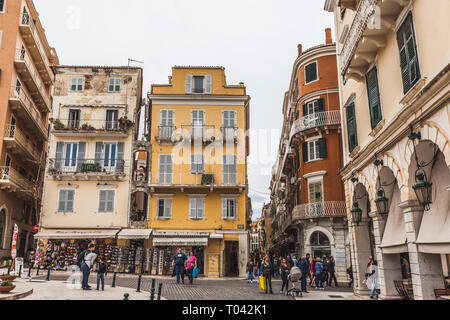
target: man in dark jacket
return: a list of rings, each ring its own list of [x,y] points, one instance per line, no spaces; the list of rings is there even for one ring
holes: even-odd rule
[[[302,273],[301,282],[301,290],[304,292],[308,293],[306,286],[306,280],[309,273],[309,267],[310,265],[307,259],[308,258],[302,258],[298,263],[298,267],[299,267]]]
[[[180,247],[177,253],[173,256],[172,261],[172,265],[174,266],[176,274],[177,282],[178,285],[180,281],[180,275],[181,277],[182,282],[184,285],[184,268],[187,257],[182,251]]]
[[[333,256],[331,256],[329,262],[328,267],[329,277],[329,281],[328,285],[331,286],[333,279],[334,279],[335,286],[338,287],[337,278],[336,280],[335,271],[335,260]]]

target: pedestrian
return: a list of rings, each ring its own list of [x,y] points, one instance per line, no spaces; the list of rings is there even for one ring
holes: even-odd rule
[[[374,293],[376,293],[376,297],[378,298],[377,281],[378,283],[378,270],[377,261],[371,256],[368,263],[365,276],[365,282],[370,281],[371,285],[371,291],[370,298],[374,300]]]
[[[346,271],[350,279],[349,284],[348,282],[348,286],[351,287],[353,284],[353,272],[351,264],[349,268],[348,267]]]
[[[247,277],[247,282],[249,283],[253,283],[254,276],[253,278],[254,271],[254,268],[255,266],[252,258],[250,258],[248,262],[246,267]]]
[[[323,289],[322,277],[323,269],[323,264],[320,259],[321,258],[317,258],[314,269],[315,269],[315,280],[316,288],[324,290]]]
[[[264,261],[263,262],[263,257],[262,253],[260,253],[258,258],[257,269],[257,275],[260,276],[261,274],[262,265]]]
[[[180,282],[180,276],[183,284],[184,284],[184,268],[185,262],[187,259],[186,255],[183,253],[181,248],[178,248],[177,253],[173,256],[172,261],[172,265],[175,269],[176,276],[178,285]]]
[[[280,257],[279,259],[278,255],[275,255],[274,258],[274,277],[278,276],[280,270],[281,262]]]
[[[96,246],[92,243],[88,245],[88,249],[83,251],[80,255],[81,265],[81,269],[83,274],[82,285],[82,289],[85,290],[92,290],[90,286],[88,285],[90,272],[94,264],[94,262],[97,256],[94,252]]]
[[[266,256],[261,266],[261,270],[262,276],[264,276],[266,280],[266,294],[268,293],[268,289],[270,294],[273,294],[272,287],[271,276],[273,271],[273,267],[270,263],[270,261],[269,256]]]
[[[305,257],[307,264],[308,262],[308,276],[310,280],[310,286],[311,284],[312,276],[310,268],[310,255],[308,252],[306,255],[306,259]]]
[[[105,277],[107,273],[107,267],[102,257],[101,256],[98,260],[97,273],[97,285],[96,290],[99,290],[100,281],[101,283],[102,291],[104,291],[104,283]]]
[[[286,292],[287,292],[289,288],[288,285],[288,277],[290,270],[289,266],[288,265],[287,260],[283,258],[281,262],[280,269],[281,274],[282,286],[280,293],[281,294],[283,294],[285,288]]]
[[[298,263],[297,257],[296,254],[291,254],[292,258],[291,257],[292,261],[292,266],[296,266]]]
[[[302,273],[301,282],[301,288],[302,292],[304,292],[308,293],[306,285],[306,279],[309,273],[309,261],[306,259],[308,258],[304,258],[299,260],[298,266],[300,269]]]
[[[288,254],[286,260],[287,258],[288,265],[289,263],[289,268],[291,268],[295,265],[293,260],[290,254]]]
[[[329,275],[328,274],[329,270],[328,269],[329,265],[329,261],[327,257],[324,257],[323,263],[322,280],[322,285],[323,285],[327,286],[328,284]]]
[[[328,284],[331,288],[332,282],[334,279],[335,287],[338,287],[337,278],[336,280],[335,271],[335,260],[333,256],[331,256],[329,262],[328,266],[329,278],[329,282]]]
[[[313,289],[315,286],[315,281],[316,277],[315,272],[315,265],[318,258],[316,257],[311,261],[310,266],[310,271],[312,275],[311,279],[310,280],[310,285]]]
[[[192,285],[193,283],[193,271],[196,266],[197,268],[197,259],[192,251],[189,253],[189,257],[187,258],[186,265],[187,274],[189,279],[189,284]]]

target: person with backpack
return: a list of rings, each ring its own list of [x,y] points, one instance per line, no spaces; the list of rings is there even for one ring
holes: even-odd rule
[[[107,273],[107,266],[104,262],[103,258],[101,256],[98,260],[97,269],[97,285],[96,290],[99,290],[100,281],[101,283],[102,291],[104,291],[104,280]]]
[[[180,282],[180,276],[183,284],[184,284],[184,270],[185,262],[187,259],[186,255],[183,253],[181,248],[178,248],[178,252],[173,256],[172,261],[172,266],[174,267],[176,275],[178,285]]]
[[[318,257],[314,268],[315,270],[315,280],[316,288],[322,289],[323,291],[322,274],[324,269],[323,264],[320,259]]]
[[[197,259],[192,251],[189,253],[189,257],[187,258],[186,265],[187,274],[189,279],[189,284],[192,285],[193,283],[193,272],[195,267],[196,269],[197,265]]]
[[[95,245],[91,243],[90,245],[89,243],[88,249],[87,249],[80,253],[79,258],[78,256],[78,261],[81,265],[81,269],[83,274],[82,285],[82,289],[85,290],[92,290],[90,286],[88,285],[90,272],[94,264],[94,262],[97,256],[94,252],[95,248]]]

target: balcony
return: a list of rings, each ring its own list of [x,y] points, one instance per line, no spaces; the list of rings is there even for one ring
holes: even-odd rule
[[[155,138],[156,141],[161,144],[164,143],[175,143],[177,139],[176,138],[176,127],[174,126],[158,126],[158,134]]]
[[[316,130],[321,127],[324,127],[325,130],[329,129],[329,127],[338,126],[342,125],[341,124],[340,110],[334,110],[332,111],[319,112],[297,119],[293,124],[290,134],[290,142],[298,134],[305,133],[310,130]]]
[[[53,73],[50,68],[50,64],[40,39],[38,34],[33,20],[28,13],[21,13],[20,19],[19,30],[30,53],[34,60],[37,67],[39,73],[46,84],[47,85],[51,85],[53,82]]]
[[[292,212],[292,221],[294,222],[298,220],[310,219],[325,218],[342,217],[346,217],[346,207],[344,201],[326,201],[322,202],[312,203],[303,204],[295,206]]]
[[[194,142],[195,143],[202,143],[207,144],[215,141],[217,133],[213,125],[181,125],[182,133],[182,140],[188,143]]]
[[[49,159],[48,174],[57,180],[61,180],[102,181],[122,181],[126,176],[126,171],[125,169],[129,167],[128,161],[117,159],[87,159],[65,158],[58,159],[52,158],[54,159]]]
[[[219,174],[200,172],[196,173],[189,170],[183,171],[176,171],[169,173],[160,173],[156,180],[155,178],[150,185],[150,189],[152,193],[156,190],[181,190],[182,193],[186,190],[208,190],[211,192],[215,190],[228,190],[240,193],[246,188],[246,181],[244,173],[239,173]]]
[[[23,124],[32,132],[34,136],[39,138],[42,140],[48,140],[47,126],[44,122],[40,112],[32,100],[28,95],[23,88],[13,86],[10,90],[9,100],[9,104],[12,110],[13,110],[17,117],[21,119]]]
[[[4,142],[6,147],[12,154],[16,154],[20,156],[27,161],[34,167],[41,165],[43,165],[44,157],[43,151],[39,151],[30,141],[29,137],[20,129],[15,125],[6,125],[4,136]]]
[[[26,85],[32,97],[36,104],[42,112],[50,112],[50,102],[49,95],[45,86],[40,77],[40,75],[34,65],[32,60],[26,51],[21,49],[17,49],[15,57],[14,62],[15,67],[22,80]]]
[[[125,124],[121,120],[107,121],[104,119],[88,119],[84,120],[76,119],[57,119],[53,121],[53,126],[52,135],[59,137],[78,137],[82,136],[85,137],[108,138],[126,138],[129,134],[129,130],[134,124],[128,120]]]
[[[346,75],[346,78],[358,81],[363,81],[368,68],[374,62],[378,49],[386,46],[386,34],[391,31],[395,27],[397,18],[403,9],[411,1],[405,0],[359,0],[359,3],[349,0],[340,2],[342,6],[356,11],[355,16],[343,44],[341,52],[341,63],[340,67],[342,75]]]
[[[33,198],[34,188],[33,184],[28,180],[26,179],[15,170],[11,167],[7,166],[0,166],[0,189],[9,192],[14,192],[18,194],[19,198],[29,198],[27,199]]]

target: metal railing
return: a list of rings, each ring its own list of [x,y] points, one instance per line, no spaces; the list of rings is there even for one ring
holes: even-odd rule
[[[43,133],[46,138],[47,136],[47,127],[44,123],[40,112],[35,104],[22,87],[16,86],[12,86],[10,90],[10,99],[18,99],[24,107],[29,116],[33,119],[35,123]]]
[[[324,202],[310,203],[298,205],[293,209],[292,214],[292,220],[316,218],[327,217],[346,217],[346,206],[344,201],[322,201]]]
[[[334,110],[332,111],[328,111],[315,113],[298,119],[294,122],[292,128],[291,127],[290,140],[296,134],[302,131],[313,128],[321,126],[334,125],[338,125],[341,123],[340,110]]]
[[[11,138],[15,140],[20,146],[28,152],[39,162],[41,161],[41,156],[42,152],[39,151],[30,141],[27,137],[16,125],[12,125],[8,124],[5,128],[5,133],[4,138]]]
[[[216,133],[215,126],[211,125],[183,125],[181,126],[183,133],[183,138],[186,139],[186,138],[192,140],[197,141],[201,141],[206,142],[215,140],[216,136],[215,138]]]
[[[16,49],[16,53],[15,58],[16,61],[23,61],[26,66],[27,67],[33,81],[38,89],[39,93],[46,105],[46,108],[49,109],[50,104],[50,100],[46,90],[43,82],[35,66],[34,65],[33,60],[30,58],[28,53],[23,49]]]
[[[146,221],[147,216],[145,211],[132,211],[130,215],[130,221],[133,222],[139,222]]]
[[[86,119],[86,120],[74,118],[64,119],[59,118],[53,121],[53,129],[57,131],[80,132],[84,133],[91,131],[98,131],[121,132],[125,132],[125,127],[121,125],[119,120],[108,121],[105,119]]]
[[[12,167],[6,166],[0,166],[0,182],[6,181],[11,182],[15,184],[24,190],[32,191],[33,189],[33,184],[22,176],[14,169]]]
[[[57,158],[49,159],[49,174],[88,174],[92,173],[99,174],[111,174],[124,173],[126,165],[126,161],[121,159],[112,158],[102,159],[89,159],[67,158],[55,159]]]
[[[22,13],[20,17],[20,24],[29,26],[39,52],[43,60],[46,72],[48,72],[49,77],[51,77],[50,64],[44,49],[43,48],[41,41],[37,32],[36,27],[33,20],[30,16],[29,13]]]
[[[158,126],[158,133],[157,140],[164,141],[172,141],[173,135],[176,129],[176,127],[174,126]]]
[[[222,137],[224,141],[236,141],[237,137],[238,137],[237,132],[238,127],[221,127]]]
[[[156,177],[152,180],[152,184],[164,185],[167,186],[189,185],[222,186],[240,186],[245,184],[245,175],[242,173],[232,172],[234,173],[215,173],[217,174],[206,172],[193,172],[189,170],[184,171],[176,171],[168,173],[158,173]]]

